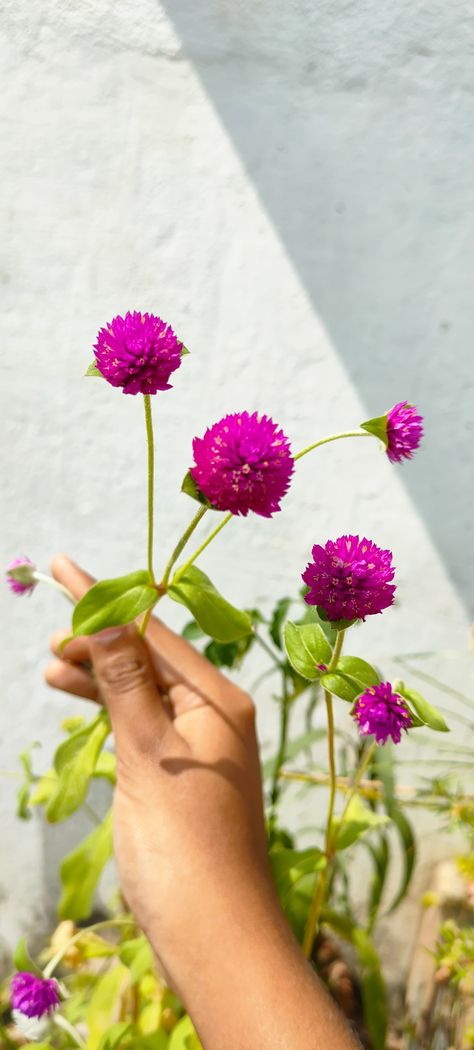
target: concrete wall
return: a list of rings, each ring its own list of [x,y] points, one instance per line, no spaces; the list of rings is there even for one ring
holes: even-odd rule
[[[251,406],[268,412],[285,427],[296,448],[318,436],[353,425],[406,397],[418,404],[426,417],[426,442],[415,462],[393,469],[372,442],[341,442],[302,462],[283,511],[274,521],[236,521],[202,560],[216,582],[235,602],[252,603],[295,589],[312,543],[347,530],[360,531],[395,550],[400,604],[359,631],[354,646],[380,662],[394,653],[451,650],[467,654],[473,582],[472,499],[473,166],[474,15],[468,2],[298,2],[191,0],[5,0],[2,13],[2,335],[3,559],[24,551],[45,568],[52,553],[64,548],[102,577],[130,570],[144,563],[144,482],[143,427],[140,404],[98,381],[81,379],[97,329],[115,313],[131,308],[152,309],[171,321],[192,352],[177,375],[174,391],[156,398],[158,510],[157,543],[162,562],[193,508],[178,489],[190,459],[191,438],[225,412]],[[14,774],[17,754],[34,738],[40,741],[36,767],[46,769],[61,719],[81,705],[46,690],[41,681],[48,635],[68,614],[54,594],[40,592],[18,604],[4,591],[0,769]],[[26,930],[42,928],[54,903],[56,859],[79,835],[78,826],[47,833],[36,820],[28,827],[14,820],[15,776],[1,776],[0,939],[7,946]],[[430,669],[468,688],[468,655],[462,658],[432,657]],[[260,734],[268,743],[274,731],[274,708],[264,689],[259,698]],[[177,609],[168,608],[171,623],[181,622]]]

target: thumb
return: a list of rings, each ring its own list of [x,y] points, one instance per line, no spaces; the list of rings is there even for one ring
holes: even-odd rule
[[[169,729],[171,721],[162,702],[148,649],[144,641],[139,635],[134,624],[108,629],[90,638],[90,654],[101,696],[109,712],[118,749],[124,744],[134,747],[143,752],[152,750]]]

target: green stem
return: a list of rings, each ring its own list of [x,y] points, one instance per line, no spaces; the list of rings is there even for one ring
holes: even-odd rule
[[[282,788],[280,777],[280,771],[285,761],[288,739],[290,700],[287,685],[287,678],[285,670],[282,671],[282,682],[283,686],[282,695],[280,699],[280,726],[278,750],[273,774],[270,801],[269,829],[271,833],[276,825],[277,808]]]
[[[116,919],[103,920],[82,929],[81,929],[68,940],[48,962],[43,971],[44,978],[48,978],[52,976],[53,972],[70,949],[74,945],[83,937],[92,932],[107,928],[111,928],[124,925],[133,927],[135,924],[132,918],[114,918]]]
[[[52,1015],[54,1024],[68,1034],[75,1044],[82,1050],[86,1050],[86,1044],[79,1034],[74,1026],[61,1014]]]
[[[351,431],[343,432],[325,437],[306,447],[294,456],[295,461],[301,458],[313,450],[328,443],[341,439],[356,437],[372,437],[375,436],[366,431],[362,430]]]
[[[151,396],[144,394],[144,400],[145,420],[147,441],[148,461],[148,528],[147,551],[147,566],[149,575],[150,583],[155,585],[155,580],[153,566],[153,547],[154,515],[154,446],[153,427],[151,407]]]
[[[275,665],[275,667],[281,669],[284,667],[284,663],[280,660],[278,655],[265,640],[265,639],[260,636],[256,630],[254,633],[254,639],[261,647],[271,659]]]
[[[357,769],[350,789],[347,795],[344,807],[340,818],[342,823],[346,817],[348,809],[354,797],[357,792],[365,773],[371,762],[375,754],[377,745],[375,740],[366,750],[362,757],[361,762]]]
[[[206,506],[201,506],[182,535],[173,551],[165,568],[161,583],[162,587],[166,587],[173,567],[189,539],[192,534],[208,509]]]
[[[202,544],[197,549],[184,565],[178,568],[174,578],[177,581],[187,570],[220,532],[234,516],[232,513],[228,513],[221,521]]]
[[[315,890],[305,930],[303,944],[303,951],[307,958],[311,957],[322,905],[324,901],[332,852],[331,837],[337,785],[335,755],[334,716],[332,698],[328,691],[324,689],[324,696],[327,714],[330,791],[325,838],[325,848],[326,862],[325,866],[320,872],[316,882]],[[345,631],[340,629],[337,634],[333,652],[328,667],[328,673],[336,668],[342,649]]]
[[[35,569],[31,576],[38,582],[45,583],[53,587],[64,595],[72,604],[76,604],[76,600],[70,591],[66,587],[50,576]]]

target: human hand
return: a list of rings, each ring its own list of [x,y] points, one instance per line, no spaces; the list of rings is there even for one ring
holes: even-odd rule
[[[293,1050],[316,1050],[331,1038],[334,1050],[352,1050],[354,1045],[295,942],[279,906],[268,863],[253,701],[194,649],[157,619],[151,618],[145,643],[133,625],[79,638],[60,648],[66,632],[55,634],[51,647],[57,658],[45,671],[49,685],[107,705],[116,742],[117,782],[114,798],[114,847],[123,892],[131,910],[151,942],[166,980],[180,994],[208,1050],[287,1047]],[[52,563],[53,575],[79,599],[95,581],[63,555]],[[94,669],[93,677],[83,665],[89,662]]]

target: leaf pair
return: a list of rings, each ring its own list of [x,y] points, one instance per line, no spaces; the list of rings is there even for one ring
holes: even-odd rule
[[[124,576],[99,582],[92,587],[76,606],[73,615],[73,635],[90,635],[109,627],[128,624],[154,606],[160,597],[157,588],[151,584],[145,569]],[[186,606],[204,632],[219,642],[226,643],[234,641],[252,633],[252,621],[249,614],[236,608],[219,593],[207,575],[195,566],[190,566],[183,574],[178,572],[168,588],[168,595],[175,601]]]

